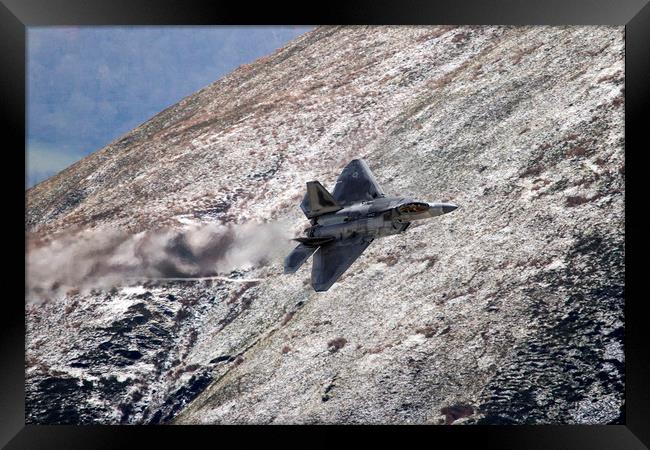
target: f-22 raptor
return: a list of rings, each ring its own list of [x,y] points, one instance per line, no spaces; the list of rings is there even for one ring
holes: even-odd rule
[[[388,197],[381,189],[365,161],[361,159],[355,159],[350,162],[341,173],[331,194],[317,181],[307,181],[307,192],[299,206],[312,224],[305,231],[306,236],[294,239],[300,243],[284,260],[284,273],[295,273],[310,256],[314,255],[311,276],[311,284],[316,292],[327,291],[363,252],[374,239],[404,232],[413,221],[442,215],[457,209],[456,205],[449,203],[431,203],[400,197]]]

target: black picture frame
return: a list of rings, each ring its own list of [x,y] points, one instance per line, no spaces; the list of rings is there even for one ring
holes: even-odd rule
[[[211,24],[215,25],[254,24],[278,25],[347,24],[410,24],[625,25],[625,157],[627,161],[625,224],[625,313],[626,399],[624,425],[588,426],[584,425],[428,427],[290,427],[291,439],[299,443],[317,444],[316,434],[337,431],[341,436],[357,430],[370,431],[374,441],[391,437],[404,444],[414,433],[440,446],[444,440],[458,449],[473,445],[491,448],[595,449],[648,448],[650,444],[650,399],[648,335],[639,278],[633,277],[635,256],[640,257],[643,246],[629,244],[643,235],[642,217],[628,206],[641,194],[644,146],[644,121],[650,102],[650,7],[647,0],[552,0],[548,1],[520,0],[428,1],[424,0],[332,2],[310,5],[266,3],[253,6],[241,3],[168,0],[149,1],[145,0],[31,0],[2,0],[0,7],[0,65],[3,73],[0,103],[3,116],[4,141],[17,143],[4,151],[8,159],[15,158],[4,170],[3,181],[12,195],[5,198],[6,229],[18,228],[18,209],[26,207],[17,190],[24,192],[24,157],[10,154],[25,144],[25,49],[26,27],[49,25],[146,25]],[[19,295],[5,294],[0,346],[1,361],[0,370],[0,444],[10,448],[115,448],[131,446],[141,440],[148,446],[177,443],[182,446],[200,437],[219,445],[225,445],[224,437],[237,433],[238,445],[262,435],[285,433],[287,427],[242,427],[231,427],[47,426],[25,425],[24,386],[24,359],[25,337],[24,304]],[[6,244],[18,243],[12,250],[18,262],[25,249],[8,234]],[[13,264],[19,280],[25,265]],[[7,272],[6,286],[13,283],[14,275]],[[329,445],[339,445],[339,440],[331,440]]]

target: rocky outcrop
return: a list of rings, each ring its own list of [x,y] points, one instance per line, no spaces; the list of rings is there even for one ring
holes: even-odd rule
[[[134,232],[197,222],[239,223],[287,220],[296,234],[307,224],[298,207],[307,180],[318,179],[329,189],[349,159],[364,157],[386,192],[461,205],[454,213],[412,225],[406,233],[376,241],[327,293],[314,293],[308,283],[310,263],[293,275],[282,275],[281,260],[231,273],[238,280],[170,281],[66,295],[27,305],[26,400],[28,423],[600,423],[620,423],[624,398],[623,311],[624,293],[624,44],[623,27],[441,27],[319,27],[269,56],[241,68],[164,111],[130,133],[27,192],[26,228],[34,246],[75,230],[110,226]]]

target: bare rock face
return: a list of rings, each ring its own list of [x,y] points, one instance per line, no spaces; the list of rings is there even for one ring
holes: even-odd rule
[[[76,230],[109,226],[135,233],[162,227],[181,227],[189,222],[226,224],[286,220],[295,235],[307,224],[298,207],[307,180],[319,180],[329,189],[349,159],[365,158],[385,192],[433,201],[446,200],[461,205],[454,213],[412,225],[404,234],[375,241],[330,291],[316,294],[308,284],[310,263],[293,275],[281,275],[281,260],[242,269],[239,284],[222,280],[161,282],[76,292],[27,305],[26,398],[28,423],[506,423],[621,423],[624,398],[623,312],[624,266],[624,31],[622,27],[319,27],[273,54],[241,68],[162,112],[128,134],[27,192],[26,228],[31,242],[39,245]]]

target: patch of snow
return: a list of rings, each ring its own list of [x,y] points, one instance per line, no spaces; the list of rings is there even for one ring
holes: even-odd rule
[[[549,270],[548,271],[560,269],[566,267],[566,265],[565,261],[561,258],[555,258],[553,261],[545,266],[545,270]]]
[[[119,290],[122,294],[130,296],[133,295],[139,295],[143,294],[148,291],[142,286],[132,286],[128,287],[125,287]]]
[[[423,334],[417,333],[418,334],[409,335],[405,341],[403,341],[403,344],[408,347],[416,346],[426,342],[426,338]]]

